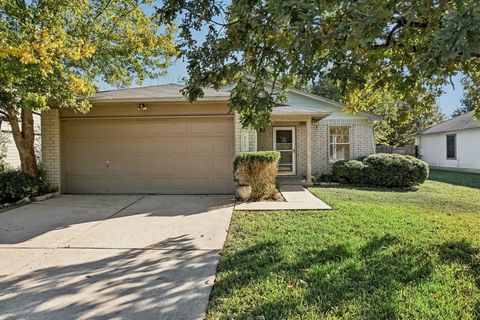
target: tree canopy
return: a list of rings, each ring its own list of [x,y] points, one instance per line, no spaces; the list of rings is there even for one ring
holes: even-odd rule
[[[477,0],[301,0],[234,0],[230,3],[213,0],[166,0],[157,13],[161,21],[178,22],[182,47],[182,54],[188,63],[189,79],[184,93],[191,101],[203,96],[202,87],[231,85],[231,107],[240,113],[242,124],[259,128],[269,122],[272,107],[285,98],[285,90],[290,87],[311,85],[326,75],[334,80],[344,94],[343,99],[350,111],[367,110],[366,101],[370,101],[381,92],[390,92],[410,107],[429,112],[444,85],[449,84],[453,75],[463,74],[462,82],[469,98],[479,107],[480,95],[480,5]],[[193,38],[194,30],[207,30],[205,41],[200,43]],[[270,89],[272,83],[278,90]],[[480,116],[480,107],[475,110]]]
[[[53,107],[68,107],[80,111],[86,111],[90,106],[87,97],[96,91],[95,83],[101,81],[112,85],[123,86],[129,85],[134,80],[140,83],[147,77],[155,77],[163,73],[171,57],[177,54],[177,49],[174,43],[174,28],[168,24],[159,26],[159,22],[146,15],[141,6],[153,5],[153,0],[134,1],[126,0],[73,0],[67,1],[27,0],[0,0],[0,114],[8,120],[11,126],[15,142],[19,151],[23,170],[35,176],[36,172],[35,155],[33,151],[33,125],[32,110],[43,110]]]
[[[409,101],[405,101],[401,100],[401,96],[397,95],[393,92],[377,90],[374,94],[370,93],[359,97],[365,106],[365,110],[383,116],[382,120],[375,123],[375,132],[376,144],[395,146],[401,146],[413,144],[415,140],[415,136],[419,131],[445,120],[446,118],[435,101],[425,100],[420,103],[409,104]],[[344,94],[331,78],[323,77],[312,86],[306,88],[309,92],[334,100],[343,101]],[[426,103],[433,103],[427,106]]]
[[[468,97],[463,97],[460,102],[461,102],[461,106],[456,109],[452,114],[451,116],[454,117],[456,117],[466,113],[474,110],[474,100]]]

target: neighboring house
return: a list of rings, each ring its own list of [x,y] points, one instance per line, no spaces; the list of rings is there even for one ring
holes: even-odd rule
[[[229,92],[206,89],[204,98],[193,104],[187,103],[180,92],[183,86],[171,84],[100,92],[90,98],[93,106],[90,112],[82,115],[66,108],[53,110],[42,113],[42,146],[43,158],[51,182],[58,184],[63,193],[142,193],[187,194],[212,194],[233,193],[232,165],[233,157],[241,151],[276,150],[281,151],[280,174],[307,176],[307,182],[313,174],[327,173],[335,160],[358,158],[375,152],[373,124],[380,117],[361,112],[354,115],[344,114],[342,104],[297,90],[290,90],[286,103],[275,107],[272,114],[273,124],[258,131],[241,127],[238,115],[230,112],[228,106]]]
[[[10,167],[15,168],[20,167],[20,159],[18,151],[14,141],[12,132],[9,123],[5,121],[2,121],[1,126],[1,131],[3,138],[7,141],[1,141],[5,143],[5,151],[4,155],[5,157],[0,160],[5,163]],[[41,120],[39,114],[34,114],[35,138],[35,149],[38,156],[40,159],[41,141]]]
[[[433,126],[420,132],[416,138],[416,143],[420,157],[429,164],[433,168],[461,170],[466,171],[480,172],[480,122],[474,118],[474,111],[472,111]]]

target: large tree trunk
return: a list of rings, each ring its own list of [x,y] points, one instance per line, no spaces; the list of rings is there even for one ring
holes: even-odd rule
[[[38,177],[38,170],[34,146],[35,136],[33,114],[32,110],[26,109],[22,109],[21,114],[21,129],[17,114],[14,108],[7,109],[9,122],[12,130],[14,140],[19,153],[22,171],[35,177]]]

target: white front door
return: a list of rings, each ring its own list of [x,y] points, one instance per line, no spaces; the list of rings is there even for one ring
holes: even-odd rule
[[[279,163],[279,174],[288,175],[296,175],[296,164],[295,131],[295,127],[273,127],[273,150],[280,151],[281,157]]]

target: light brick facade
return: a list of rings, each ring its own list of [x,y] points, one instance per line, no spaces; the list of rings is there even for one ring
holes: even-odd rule
[[[368,120],[329,120],[325,119],[317,122],[312,122],[312,174],[316,174],[329,173],[333,163],[329,161],[328,148],[328,140],[329,126],[346,126],[350,127],[350,158],[353,159],[375,153],[375,149],[373,127],[373,122]],[[306,148],[306,126],[305,122],[288,123],[289,122],[279,122],[271,126],[266,127],[264,132],[258,132],[258,150],[273,150],[273,127],[295,127],[296,131],[296,163],[297,175],[306,176],[307,151]]]
[[[248,128],[243,128],[240,122],[240,117],[236,112],[235,115],[235,120],[234,118],[235,124],[235,154],[238,154],[243,151],[257,151],[257,133],[254,129]],[[242,150],[241,148],[241,144],[242,134],[246,134],[244,133],[248,134],[248,150]]]
[[[60,125],[59,110],[57,109],[42,112],[41,120],[42,134],[42,161],[45,165],[47,169],[47,179],[53,184],[60,187],[61,178],[60,151]]]

